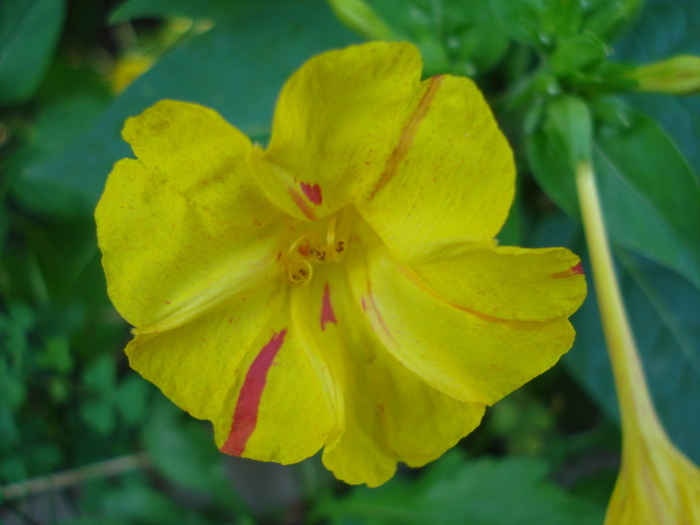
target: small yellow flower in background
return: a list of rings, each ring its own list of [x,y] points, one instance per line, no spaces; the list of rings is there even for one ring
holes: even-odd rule
[[[151,68],[155,62],[155,57],[145,54],[126,54],[116,60],[112,71],[110,75],[110,80],[113,93],[117,95],[122,93],[133,81]]]
[[[420,81],[422,64],[416,47],[406,43],[372,43],[323,54],[310,60],[287,81],[278,100],[270,145],[264,151],[211,110],[194,104],[164,100],[126,123],[123,134],[137,157],[116,163],[95,214],[111,300],[134,329],[135,337],[126,349],[131,365],[192,416],[213,421],[217,446],[226,453],[261,460],[294,464],[323,448],[323,463],[342,481],[377,486],[392,477],[398,460],[417,467],[435,459],[478,425],[485,408],[553,365],[571,346],[575,335],[567,318],[580,306],[586,291],[577,256],[562,248],[532,250],[497,246],[494,238],[507,216],[515,188],[512,154],[481,94],[471,80],[446,75]]]

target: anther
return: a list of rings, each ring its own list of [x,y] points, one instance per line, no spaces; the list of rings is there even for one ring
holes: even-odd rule
[[[298,261],[298,265],[296,268],[290,267],[288,271],[288,274],[290,281],[296,284],[308,283],[311,279],[313,275],[313,269],[311,265],[308,261],[302,260]]]

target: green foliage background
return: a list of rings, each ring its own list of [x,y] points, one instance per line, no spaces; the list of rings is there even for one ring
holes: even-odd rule
[[[131,153],[118,134],[124,121],[164,97],[201,103],[217,109],[227,120],[258,141],[267,141],[275,99],[284,80],[312,54],[373,38],[411,40],[419,46],[426,62],[425,75],[448,73],[471,76],[481,86],[516,153],[519,170],[518,196],[500,242],[528,246],[569,246],[587,261],[570,163],[560,134],[584,107],[594,116],[594,162],[627,305],[657,410],[673,441],[694,461],[700,464],[700,147],[700,98],[634,93],[636,83],[624,76],[636,66],[683,53],[700,55],[700,6],[693,0],[428,0],[366,0],[363,16],[352,18],[343,9],[358,3],[339,1],[302,0],[128,0],[122,3],[81,0],[0,0],[0,485],[5,486],[144,452],[151,463],[115,476],[81,474],[69,487],[23,497],[0,497],[0,522],[89,524],[241,523],[600,524],[619,464],[619,418],[593,290],[573,320],[578,334],[575,346],[558,366],[491,408],[481,427],[440,460],[420,471],[405,469],[378,490],[345,486],[333,479],[314,457],[292,468],[261,464],[222,455],[215,449],[208,424],[190,419],[129,368],[122,353],[129,331],[107,299],[95,238],[92,212],[113,162]],[[155,65],[118,96],[109,88],[112,63],[128,54],[156,58]]]

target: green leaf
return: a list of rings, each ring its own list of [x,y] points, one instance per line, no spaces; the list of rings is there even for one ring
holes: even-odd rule
[[[645,258],[623,250],[616,250],[619,257],[618,273],[626,307],[654,403],[660,418],[671,438],[693,461],[700,464],[700,420],[697,416],[697,408],[700,403],[700,325],[697,321],[700,292],[676,273]],[[574,346],[563,358],[563,363],[612,419],[619,421],[616,393],[601,325],[595,289],[589,285],[589,292],[583,305],[571,318],[577,334]],[[563,215],[540,225],[535,244],[539,247],[568,245],[573,251],[582,257],[584,270],[591,275],[582,230]]]
[[[143,483],[137,484],[133,483],[125,486],[108,490],[103,495],[99,503],[100,511],[98,520],[101,524],[103,518],[123,521],[123,523],[146,523],[156,525],[162,524],[167,525],[175,523],[193,523],[184,509],[178,507],[174,499],[171,499]]]
[[[16,422],[14,413],[12,409],[4,403],[0,403],[0,452],[5,452],[12,449],[15,444],[19,442],[21,438],[21,434]],[[5,476],[2,465],[5,462],[0,462],[0,479],[7,479]],[[3,382],[5,379],[3,376]]]
[[[675,146],[655,122],[642,114],[630,112],[630,126],[626,128],[603,126],[597,136],[594,151],[606,223],[616,244],[649,257],[679,272],[700,288],[700,196],[700,189],[694,174]]]
[[[116,394],[116,406],[126,423],[130,425],[135,425],[144,421],[147,413],[149,397],[152,391],[150,385],[142,378],[135,373],[126,377],[119,385]]]
[[[13,154],[9,161],[8,172],[15,175],[45,164],[64,152],[80,137],[91,128],[104,113],[112,99],[104,79],[86,67],[75,68],[61,60],[55,60],[51,66],[36,96],[37,110],[20,147]],[[21,191],[15,190],[14,196],[25,208],[66,221],[91,217],[93,209],[80,202],[76,195],[59,184],[22,182]],[[48,244],[55,238],[59,248],[73,243],[70,253],[52,257],[52,265],[65,262],[66,254],[70,260],[81,250],[75,246],[77,240],[74,232],[70,231],[68,240],[52,232]],[[65,288],[70,285],[64,281],[60,288]],[[83,239],[86,235],[77,235]]]
[[[21,195],[30,189],[45,188],[64,197],[65,213],[69,213],[76,204],[68,195],[81,200],[88,209],[94,207],[102,191],[106,177],[117,160],[130,155],[129,147],[119,136],[126,117],[137,115],[159,100],[166,98],[196,102],[212,107],[221,113],[227,120],[250,136],[259,137],[269,133],[275,99],[285,79],[308,58],[330,48],[343,47],[357,39],[334,18],[326,3],[317,0],[301,4],[296,3],[276,10],[259,12],[232,22],[224,22],[169,53],[150,70],[136,81],[118,98],[92,130],[62,154],[48,161],[25,169],[14,187],[15,193]],[[23,202],[32,203],[28,197]]]
[[[600,126],[594,141],[594,160],[606,223],[612,243],[637,252],[673,269],[691,281],[700,289],[700,212],[700,190],[693,173],[674,145],[657,124],[647,117],[631,110],[626,110],[627,125],[622,126],[606,123]],[[568,213],[575,217],[579,217],[573,170],[566,160],[567,152],[558,147],[558,139],[546,126],[526,139],[528,156],[533,173],[547,194]]]
[[[487,2],[465,2],[461,0],[445,0],[438,2],[426,0],[368,0],[367,2],[394,33],[394,38],[412,41],[419,47],[425,63],[424,75],[429,76],[446,72],[472,76],[485,73],[494,67],[507,51],[509,43],[508,35],[502,28]]]
[[[65,0],[11,0],[0,2],[0,105],[18,104],[28,101],[37,89],[49,64],[62,29],[65,13]]]
[[[617,38],[630,28],[644,3],[644,0],[594,0],[589,8],[583,24],[583,30],[604,40],[609,42]]]
[[[217,13],[217,7],[225,7],[221,1],[211,0],[199,0],[195,2],[188,0],[125,0],[111,14],[109,20],[110,25],[141,18],[172,18],[180,16],[194,18],[209,17]],[[231,6],[239,2],[231,1],[227,3]]]
[[[551,44],[551,36],[544,33],[540,23],[546,6],[546,0],[524,0],[517,2],[510,0],[490,0],[491,8],[504,30],[512,39],[525,44],[533,44],[537,47],[543,44]]]
[[[227,508],[243,514],[248,512],[238,494],[234,492],[228,481],[223,461],[225,457],[215,446],[210,426],[192,419],[162,396],[157,396],[151,407],[151,412],[143,432],[144,441],[153,461],[154,467],[171,481],[183,487],[205,494],[213,495],[223,505]]]
[[[534,523],[541,525],[598,525],[602,523],[604,509],[593,503],[572,496],[546,479],[548,467],[544,461],[534,458],[484,459],[467,461],[456,448],[431,465],[417,483],[396,477],[377,489],[356,488],[348,497],[324,502],[317,513],[345,521],[355,520],[377,524],[398,524],[443,525],[468,523],[472,525],[530,525]]]
[[[85,422],[98,433],[104,435],[110,434],[115,428],[115,399],[116,377],[116,365],[114,356],[104,355],[96,359],[85,368],[83,375],[83,385],[85,389],[85,395],[80,405],[80,413]]]
[[[561,40],[550,57],[550,65],[554,73],[558,75],[564,75],[574,73],[603,61],[609,52],[609,49],[605,43],[593,35],[585,33],[572,36]]]
[[[569,166],[577,167],[581,162],[589,163],[591,159],[593,131],[590,112],[586,104],[582,99],[569,95],[564,95],[552,101],[547,108],[547,115],[544,125],[544,129],[548,138],[553,141],[558,150],[565,153]]]
[[[689,54],[700,55],[700,40],[697,36],[697,29],[700,25],[700,11],[695,0],[647,0],[646,5],[633,31],[624,37],[616,47],[616,59],[641,64],[651,63],[681,54]],[[630,104],[657,120],[677,143],[694,169],[696,174],[700,176],[700,149],[697,144],[700,133],[700,96],[678,97],[650,94],[634,94],[626,97]]]
[[[110,25],[141,18],[147,18],[170,19],[178,17],[184,17],[196,19],[206,19],[218,24],[227,24],[234,20],[249,16],[255,13],[302,3],[308,0],[259,0],[255,2],[240,0],[127,0],[122,3],[112,12],[109,21]]]
[[[48,339],[42,352],[38,355],[36,360],[38,365],[43,369],[56,371],[62,374],[66,374],[72,370],[74,363],[70,350],[70,341],[64,336],[53,336]]]

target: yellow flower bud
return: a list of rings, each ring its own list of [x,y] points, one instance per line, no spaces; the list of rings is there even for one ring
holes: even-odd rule
[[[641,91],[685,95],[700,94],[700,57],[691,55],[681,55],[663,61],[635,68],[629,73],[627,77],[639,82],[637,89]]]
[[[341,22],[351,29],[372,40],[392,40],[392,32],[385,24],[381,18],[362,0],[329,0],[330,5],[335,14]]]

